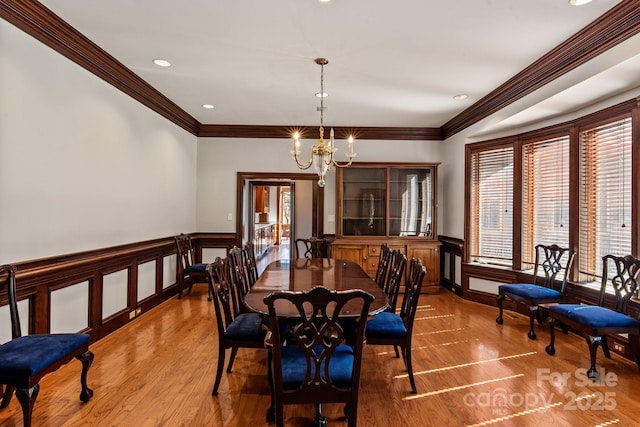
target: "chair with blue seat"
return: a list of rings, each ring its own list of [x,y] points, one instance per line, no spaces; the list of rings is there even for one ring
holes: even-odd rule
[[[243,313],[239,311],[233,286],[230,277],[233,267],[229,256],[222,260],[219,256],[215,261],[207,266],[206,271],[210,285],[213,290],[213,303],[216,316],[216,323],[218,331],[218,359],[215,383],[211,395],[217,395],[222,376],[226,353],[226,349],[231,349],[231,354],[226,373],[231,373],[234,360],[239,348],[264,348],[264,340],[266,333],[266,328],[263,323],[263,319],[256,313]]]
[[[385,310],[395,314],[399,291],[407,261],[407,257],[399,250],[394,250],[390,252],[389,259],[390,257],[387,277],[383,289],[387,297],[389,307]]]
[[[259,275],[258,269],[255,256],[255,252],[253,244],[248,243],[243,246],[242,251],[242,260],[244,265],[249,287],[252,287],[258,279]]]
[[[7,293],[11,321],[12,339],[0,346],[0,383],[6,386],[0,408],[5,408],[9,404],[14,392],[21,406],[23,414],[23,425],[27,427],[31,425],[33,408],[40,389],[39,382],[47,374],[55,371],[62,366],[75,358],[81,361],[82,367],[80,379],[81,387],[80,400],[87,403],[93,395],[93,391],[87,386],[87,374],[95,356],[88,348],[89,334],[74,333],[38,334],[22,336],[18,312],[15,278],[16,270],[13,266],[5,265],[0,267],[0,291]]]
[[[182,233],[175,237],[178,259],[177,268],[177,279],[179,286],[178,298],[181,298],[183,289],[188,285],[188,293],[190,296],[194,283],[208,283],[206,269],[207,263],[195,263],[194,251],[190,235]],[[212,288],[208,289],[208,300],[210,301],[212,297]]]
[[[555,325],[571,328],[585,336],[590,355],[590,367],[586,375],[595,381],[598,377],[598,373],[596,369],[597,346],[601,346],[606,358],[611,358],[606,335],[619,334],[628,334],[629,343],[636,358],[636,362],[640,371],[640,321],[628,315],[628,306],[631,298],[636,295],[640,273],[640,260],[629,255],[622,257],[606,255],[602,258],[603,270],[598,305],[578,304],[554,304],[549,306],[550,336],[550,343],[546,348],[546,352],[551,355],[555,354]],[[610,308],[605,307],[608,301],[607,289],[612,289],[614,300]]]
[[[534,328],[534,318],[536,318],[539,324],[542,324],[542,319],[538,305],[564,301],[567,279],[571,269],[575,253],[571,248],[562,248],[557,245],[535,245],[535,263],[533,275],[533,283],[522,283],[499,285],[499,293],[496,299],[499,307],[499,314],[496,320],[496,324],[503,324],[503,301],[507,298],[516,302],[524,304],[529,308],[530,328],[528,335],[529,339],[536,340],[536,334]],[[559,290],[554,287],[557,280],[561,281]],[[538,275],[541,269],[544,276]]]
[[[390,260],[391,250],[386,242],[380,245],[380,250],[378,264],[376,271],[375,281],[380,288],[384,289],[385,284],[387,279],[389,262]]]
[[[284,405],[309,403],[316,404],[315,427],[326,425],[326,420],[321,413],[321,405],[325,403],[345,403],[344,411],[349,427],[357,426],[357,408],[365,324],[370,305],[374,298],[371,294],[361,290],[333,291],[323,287],[316,287],[308,291],[297,293],[289,291],[277,291],[265,297],[264,301],[268,308],[272,335],[265,341],[271,352],[271,373],[276,425],[280,427],[284,426]],[[350,345],[345,342],[346,335],[341,323],[341,314],[347,305],[358,314],[349,325],[354,326],[355,338]],[[299,315],[293,318],[283,318],[280,314],[284,305],[293,305]],[[286,337],[282,335],[283,323],[291,325]]]
[[[399,314],[386,311],[378,314],[366,322],[365,339],[367,345],[392,345],[396,351],[396,357],[400,357],[396,348],[400,348],[403,360],[409,376],[412,392],[416,393],[417,389],[414,381],[411,350],[412,346],[412,331],[420,294],[426,270],[420,259],[412,258],[409,264],[409,273],[406,280],[402,305]]]

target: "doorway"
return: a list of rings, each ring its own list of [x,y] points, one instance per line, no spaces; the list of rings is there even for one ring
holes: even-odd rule
[[[316,185],[317,174],[258,173],[248,173],[238,172],[237,179],[236,244],[240,246],[253,242],[259,264],[264,267],[272,260],[293,258],[295,254],[294,242],[296,237],[323,236],[324,190]]]

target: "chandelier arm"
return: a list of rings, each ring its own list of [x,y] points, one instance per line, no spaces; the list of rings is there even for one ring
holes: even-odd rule
[[[341,168],[345,168],[351,166],[353,162],[353,158],[350,158],[348,162],[346,163],[341,164],[334,160],[332,162],[334,166]]]
[[[309,169],[313,163],[313,154],[310,155],[309,159],[306,163],[302,163],[300,160],[299,155],[297,152],[292,152],[297,165],[299,169],[304,170]]]

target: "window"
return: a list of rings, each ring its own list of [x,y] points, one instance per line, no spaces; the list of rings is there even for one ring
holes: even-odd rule
[[[533,268],[535,260],[534,247],[538,244],[550,245],[556,244],[562,247],[569,247],[569,136],[565,135],[554,138],[522,144],[522,259],[523,269]]]
[[[607,254],[620,255],[632,254],[632,225],[631,221],[632,187],[632,142],[631,117],[584,130],[580,132],[580,226],[578,255],[579,259],[579,281],[598,281],[602,271],[602,257]]]
[[[476,151],[471,154],[471,180],[470,184],[471,192],[470,206],[471,214],[470,253],[471,261],[494,264],[511,265],[512,255],[513,229],[513,146]]]

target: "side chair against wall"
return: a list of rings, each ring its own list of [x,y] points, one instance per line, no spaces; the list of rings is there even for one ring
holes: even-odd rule
[[[229,275],[232,269],[231,261],[228,257],[223,260],[219,256],[215,261],[207,266],[206,270],[209,282],[213,290],[213,301],[216,317],[218,336],[218,359],[216,375],[212,395],[217,395],[222,376],[226,352],[227,349],[232,349],[226,373],[231,373],[234,360],[239,348],[264,348],[264,340],[266,333],[266,329],[260,316],[255,313],[243,313],[239,312],[234,301],[234,291],[233,286],[229,279]]]
[[[295,239],[296,258],[331,258],[333,239],[327,238],[321,238],[312,237],[308,238],[299,238]]]
[[[284,405],[311,403],[316,404],[315,427],[326,426],[326,420],[321,413],[321,404],[326,403],[345,403],[344,411],[349,427],[357,426],[357,408],[365,323],[373,296],[363,290],[332,291],[323,287],[317,287],[300,293],[286,291],[275,292],[264,298],[269,312],[269,322],[272,326],[270,335],[265,342],[271,353],[271,372],[276,426],[284,427]],[[358,308],[359,314],[350,324],[354,326],[355,339],[349,345],[345,343],[346,334],[339,319],[346,304]],[[300,316],[284,319],[278,314],[285,303],[295,306]],[[287,331],[287,341],[282,335],[282,331]],[[290,330],[284,324],[292,325]]]
[[[601,344],[603,352],[607,358],[611,358],[606,335],[617,334],[628,334],[629,343],[636,357],[636,362],[640,371],[640,345],[639,341],[640,327],[638,320],[628,316],[628,305],[631,298],[636,295],[640,273],[640,260],[629,255],[622,257],[606,255],[602,258],[603,270],[598,305],[576,304],[553,304],[549,306],[550,336],[550,343],[546,348],[546,352],[551,355],[555,354],[555,324],[565,327],[569,327],[585,335],[590,355],[590,367],[587,373],[588,377],[595,380],[599,377],[596,368],[596,360],[597,348]],[[605,308],[608,283],[614,290],[614,304],[609,308]]]
[[[80,400],[87,403],[93,395],[93,391],[86,385],[87,374],[95,355],[88,349],[89,335],[76,333],[40,334],[22,336],[17,306],[17,300],[15,278],[15,267],[7,265],[0,266],[0,291],[7,292],[12,332],[12,340],[0,345],[0,384],[6,385],[0,409],[8,406],[14,391],[23,411],[23,425],[27,427],[31,425],[32,413],[34,405],[40,389],[39,382],[46,374],[55,371],[63,365],[75,358],[81,361],[82,367],[80,379],[81,387]]]
[[[527,305],[529,309],[530,325],[528,337],[533,340],[537,339],[534,329],[534,317],[537,318],[538,323],[543,324],[539,308],[540,304],[560,302],[564,299],[568,275],[571,269],[575,253],[571,248],[562,248],[556,245],[535,245],[535,263],[533,275],[533,283],[521,283],[500,285],[497,299],[499,314],[496,320],[496,324],[503,324],[503,302],[505,298]],[[556,279],[560,281],[560,290],[553,289]],[[540,268],[544,274],[543,278],[539,275]]]
[[[178,298],[181,298],[184,287],[188,285],[188,294],[191,294],[192,288],[194,283],[208,283],[206,271],[207,263],[195,263],[195,258],[190,235],[182,233],[174,237],[177,249],[178,262],[177,265],[177,280],[179,284],[179,289]],[[212,291],[209,287],[208,300],[212,299]]]
[[[412,358],[411,353],[413,325],[424,277],[426,273],[425,267],[421,263],[420,259],[412,258],[409,267],[409,274],[406,281],[404,295],[400,313],[383,312],[376,315],[366,323],[365,338],[367,345],[391,345],[395,348],[399,347],[409,376],[412,392],[416,393],[417,391],[413,375]],[[396,358],[398,354],[396,349]]]

